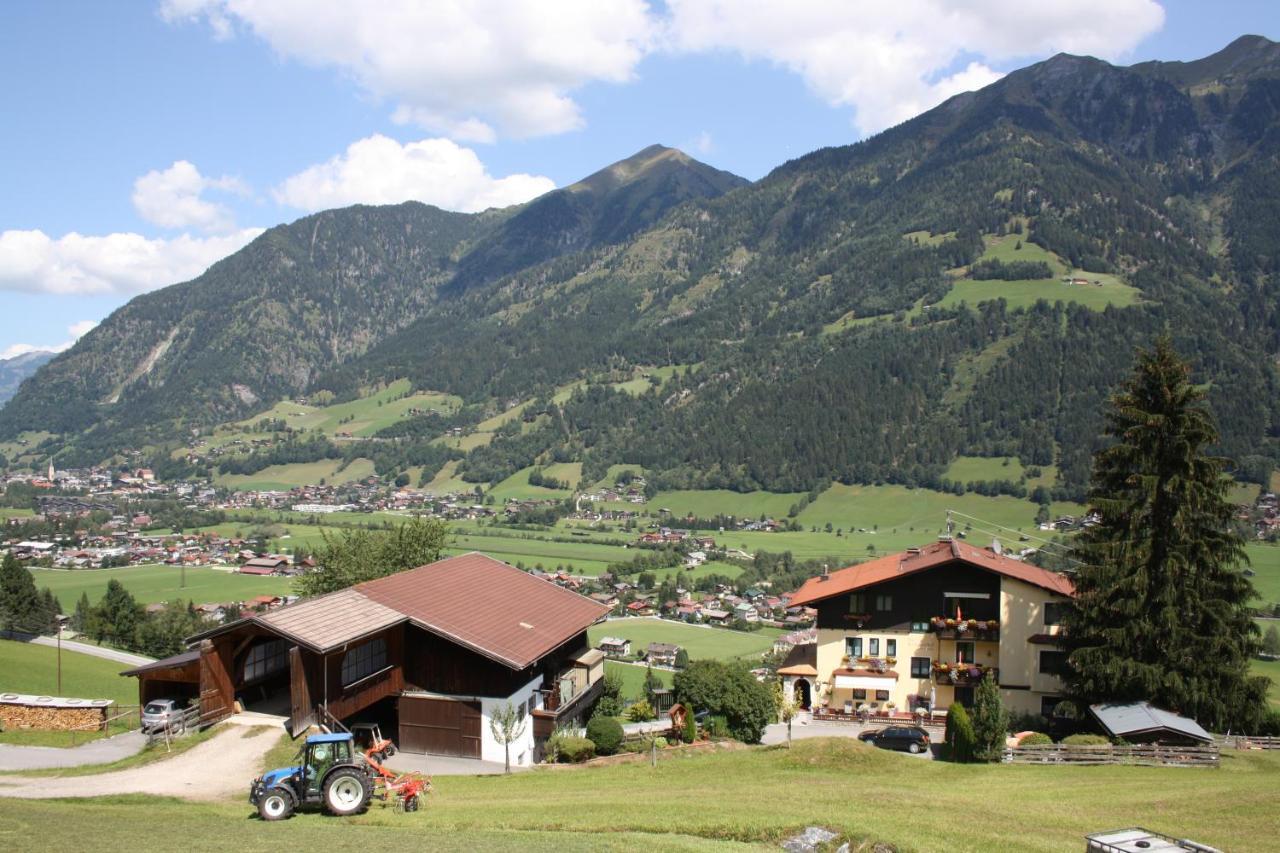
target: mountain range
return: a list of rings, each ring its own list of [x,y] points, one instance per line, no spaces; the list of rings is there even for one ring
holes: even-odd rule
[[[273,229],[194,280],[137,297],[39,370],[0,412],[0,440],[28,431],[50,432],[42,447],[66,464],[106,460],[127,449],[154,454],[161,465],[192,431],[252,416],[281,399],[319,393],[349,400],[396,379],[463,399],[451,417],[418,415],[381,434],[375,454],[312,440],[288,457],[365,452],[385,475],[416,465],[431,473],[450,460],[470,482],[490,482],[533,464],[578,460],[590,476],[622,461],[642,465],[664,486],[806,491],[832,480],[951,487],[942,474],[956,455],[1010,455],[1055,472],[1058,496],[1080,496],[1101,431],[1103,401],[1132,362],[1134,348],[1167,331],[1205,384],[1238,477],[1266,482],[1277,454],[1280,231],[1280,44],[1248,35],[1204,60],[1117,66],[1085,56],[1055,55],[858,144],[817,150],[750,182],[658,145],[519,207],[462,215],[415,203],[325,211]],[[523,417],[470,451],[449,450],[438,440],[444,429],[469,428],[519,403]]]
[[[43,350],[34,350],[4,359],[0,359],[0,404],[5,403],[14,396],[23,381],[36,373],[39,368],[55,357],[56,353]]]

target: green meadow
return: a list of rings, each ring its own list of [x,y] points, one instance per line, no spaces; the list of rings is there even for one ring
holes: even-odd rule
[[[283,595],[291,593],[292,582],[289,578],[252,576],[206,567],[185,569],[185,586],[181,585],[184,572],[179,567],[164,565],[140,565],[120,568],[67,570],[32,568],[31,572],[37,587],[48,587],[58,598],[65,612],[72,611],[82,594],[87,594],[91,603],[96,603],[105,593],[110,580],[118,580],[140,604],[158,603],[177,599],[192,600],[196,603],[223,603],[243,601],[258,595],[268,594]]]

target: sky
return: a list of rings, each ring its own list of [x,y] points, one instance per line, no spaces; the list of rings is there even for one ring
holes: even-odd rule
[[[1247,32],[1280,40],[1280,4],[1271,0],[1036,0],[785,0],[523,0],[115,0],[5,0],[0,12],[0,358],[37,348],[63,350],[131,297],[191,278],[272,226],[332,207],[418,200],[461,212],[519,203],[575,181],[656,141],[753,180],[815,148],[853,143],[1022,66],[1061,52],[1093,55],[1117,63],[1199,59]]]

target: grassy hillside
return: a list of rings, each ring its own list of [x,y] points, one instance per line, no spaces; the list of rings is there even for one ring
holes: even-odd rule
[[[1250,543],[1246,549],[1255,576],[1251,578],[1257,593],[1257,598],[1264,602],[1280,602],[1280,546],[1257,543]]]
[[[288,594],[291,590],[292,581],[286,578],[250,576],[208,568],[187,568],[186,573],[186,587],[180,587],[182,573],[179,568],[165,565],[143,565],[122,568],[79,570],[31,569],[36,585],[50,588],[59,599],[65,612],[73,610],[82,593],[87,593],[91,602],[96,603],[103,595],[110,580],[116,579],[142,604],[161,602],[180,598],[198,603],[220,603],[245,600],[260,594]]]
[[[138,688],[136,679],[118,675],[128,666],[120,663],[63,649],[61,654],[62,688],[59,694],[57,687],[57,664],[58,652],[56,648],[0,639],[0,693],[14,693],[87,699],[109,699],[117,702],[111,713],[121,713],[116,707],[133,706],[138,704]],[[0,744],[65,747],[104,735],[100,732],[62,732],[11,729],[0,732]],[[113,724],[109,734],[117,734],[128,729],[127,718]]]
[[[333,485],[360,480],[375,474],[373,463],[366,459],[357,459],[344,467],[341,460],[323,460],[312,462],[270,466],[253,474],[238,475],[226,474],[215,474],[214,481],[217,485],[239,490],[275,490],[286,491],[294,487],[324,483]]]
[[[378,804],[362,817],[344,820],[307,812],[275,826],[251,820],[247,803],[195,804],[150,797],[121,797],[77,802],[0,800],[0,821],[15,839],[40,838],[41,848],[70,848],[83,843],[83,826],[92,825],[97,850],[136,850],[138,837],[157,848],[190,850],[363,849],[428,845],[438,850],[519,849],[538,851],[661,850],[736,851],[778,849],[778,842],[808,825],[828,826],[858,843],[883,842],[901,853],[993,851],[1048,853],[1081,849],[1086,833],[1136,824],[1241,853],[1274,849],[1273,781],[1280,772],[1280,754],[1227,754],[1220,770],[1136,768],[955,765],[922,761],[844,740],[800,740],[794,747],[666,755],[656,769],[645,764],[579,769],[538,770],[505,777],[435,777],[434,790],[422,810],[409,816]]]

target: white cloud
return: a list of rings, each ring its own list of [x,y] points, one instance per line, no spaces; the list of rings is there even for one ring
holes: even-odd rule
[[[644,0],[557,0],[547,3],[500,0],[383,0],[367,4],[340,0],[162,0],[161,13],[169,22],[207,20],[217,37],[226,37],[237,26],[263,39],[282,56],[316,66],[336,68],[352,76],[367,92],[396,101],[396,118],[467,142],[494,141],[498,130],[520,138],[555,133],[581,128],[584,119],[570,93],[593,81],[628,82],[651,44],[655,23]]]
[[[0,233],[0,290],[70,294],[98,294],[113,293],[130,295],[196,277],[213,263],[241,248],[262,232],[261,228],[249,228],[222,235],[200,238],[185,234],[171,239],[151,239],[135,233],[116,233],[103,236],[86,236],[73,232],[55,240],[39,230],[8,230]]]
[[[693,138],[681,146],[684,150],[703,155],[707,155],[713,152],[715,145],[710,131],[703,130]]]
[[[856,126],[866,134],[897,124],[959,92],[979,88],[999,78],[992,65],[1064,51],[1117,59],[1163,25],[1164,11],[1154,0],[975,0],[961,4],[942,0],[793,0],[782,6],[767,0],[667,0],[666,49],[682,52],[730,51],[750,60],[766,60],[800,75],[817,95],[833,106],[853,106]],[[948,74],[960,61],[968,63],[962,70]]]
[[[205,190],[218,190],[247,195],[249,191],[247,186],[237,178],[226,176],[215,178],[203,176],[195,165],[185,160],[179,160],[163,171],[152,170],[135,181],[132,199],[135,209],[146,220],[161,227],[174,229],[194,228],[211,233],[225,233],[235,230],[235,215],[227,206],[201,198]]]
[[[98,325],[97,321],[83,320],[72,324],[66,328],[70,338],[58,344],[46,345],[35,345],[23,343],[12,344],[0,352],[0,359],[9,359],[28,352],[41,351],[61,352],[69,348],[85,334]]]
[[[555,188],[555,183],[546,177],[516,174],[501,178],[490,177],[476,153],[447,139],[429,139],[403,144],[382,135],[373,135],[350,144],[344,153],[286,179],[273,193],[279,202],[298,209],[313,211],[359,203],[384,204],[417,200],[452,210],[471,212],[524,202]]]

